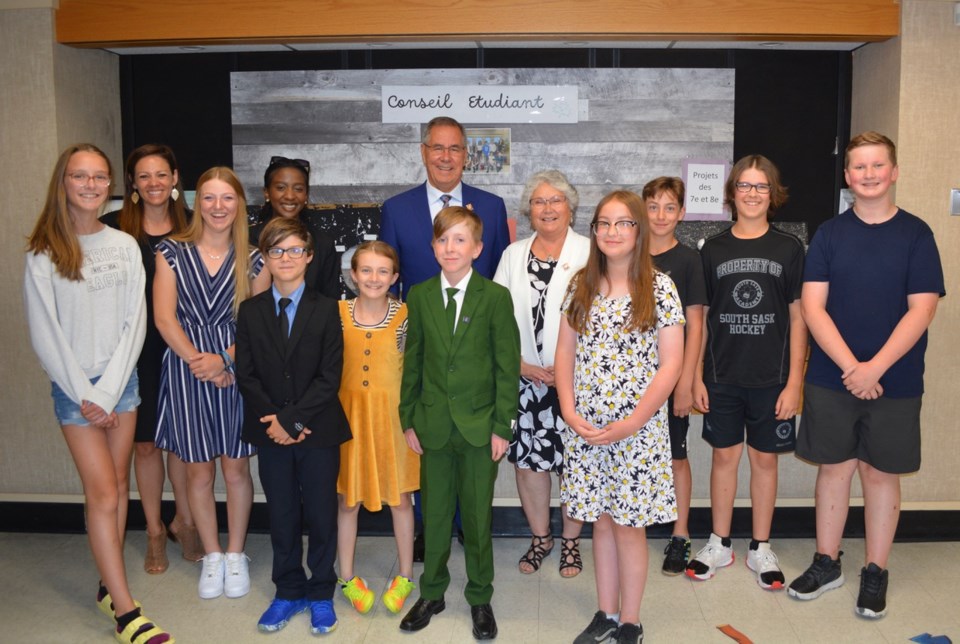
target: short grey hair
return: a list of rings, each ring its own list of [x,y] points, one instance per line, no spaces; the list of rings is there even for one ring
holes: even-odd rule
[[[530,202],[532,193],[541,185],[545,184],[564,194],[571,212],[571,227],[574,223],[579,202],[579,195],[576,189],[561,171],[554,169],[550,169],[535,173],[527,181],[521,196],[519,207],[520,213],[529,218],[531,213]]]
[[[466,132],[464,126],[452,117],[442,116],[438,116],[429,121],[423,130],[421,143],[425,145],[429,145],[430,135],[434,127],[443,126],[456,127],[460,132],[463,146],[466,147]]]

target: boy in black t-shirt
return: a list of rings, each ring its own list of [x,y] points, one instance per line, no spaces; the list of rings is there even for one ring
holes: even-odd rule
[[[675,236],[675,229],[684,216],[684,185],[681,179],[674,177],[660,177],[647,183],[642,192],[650,225],[650,253],[657,269],[671,277],[677,289],[686,320],[682,371],[678,382],[669,400],[669,423],[673,472],[677,499],[678,517],[674,525],[672,536],[665,550],[662,572],[667,575],[679,575],[685,570],[691,547],[688,523],[692,485],[692,477],[687,452],[687,435],[693,402],[693,383],[700,354],[703,330],[703,308],[707,301],[700,256],[697,251],[679,243]]]
[[[776,166],[762,155],[750,155],[736,162],[725,185],[725,197],[735,216],[734,226],[708,239],[701,251],[708,298],[702,376],[694,381],[694,404],[705,413],[702,436],[713,448],[711,483],[712,533],[707,543],[687,565],[686,574],[693,579],[706,580],[734,561],[730,533],[739,462],[742,454],[745,428],[751,472],[752,539],[746,561],[763,589],[774,590],[784,589],[784,577],[769,542],[778,481],[778,454],[793,451],[796,439],[795,417],[799,403],[807,337],[799,306],[804,254],[800,239],[769,226],[769,214],[786,200],[786,190],[781,184]]]

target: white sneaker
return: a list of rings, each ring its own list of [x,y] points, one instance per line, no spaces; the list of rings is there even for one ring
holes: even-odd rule
[[[748,550],[746,561],[747,568],[756,573],[758,585],[765,590],[780,590],[784,588],[785,578],[779,566],[778,557],[772,550],[769,543],[758,543],[758,550]]]
[[[225,572],[223,584],[223,590],[225,595],[229,598],[237,598],[246,595],[250,590],[250,581],[248,564],[249,558],[243,553],[233,553],[227,552],[225,559]]]
[[[732,548],[723,546],[721,538],[712,532],[707,543],[687,565],[685,573],[688,577],[699,580],[709,580],[716,574],[717,569],[731,565],[736,560]]]
[[[207,553],[202,560],[202,568],[198,587],[200,599],[210,599],[218,597],[224,593],[224,584],[225,564],[223,552]]]

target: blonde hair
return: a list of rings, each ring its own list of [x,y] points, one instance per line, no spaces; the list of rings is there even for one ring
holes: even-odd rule
[[[892,166],[897,166],[897,157],[896,146],[890,138],[876,131],[866,131],[853,137],[845,149],[845,159],[844,164],[845,168],[849,166],[849,156],[851,151],[859,147],[871,145],[882,145],[887,149]]]
[[[106,154],[93,144],[83,143],[70,146],[62,152],[55,166],[49,185],[45,203],[32,232],[28,238],[27,251],[36,254],[47,253],[56,269],[64,278],[74,281],[82,281],[83,255],[68,212],[64,183],[67,166],[72,156],[78,152],[88,152],[98,155],[106,162],[108,174],[112,178],[112,166]]]
[[[440,211],[435,218],[433,228],[433,242],[438,239],[451,228],[456,225],[461,223],[465,223],[475,242],[482,242],[483,225],[482,221],[478,215],[468,208],[460,206],[448,206]]]
[[[657,320],[657,315],[654,291],[654,269],[649,250],[649,224],[643,200],[636,193],[620,190],[606,195],[597,205],[591,224],[592,229],[603,207],[614,200],[627,208],[636,224],[637,240],[632,254],[628,273],[631,301],[631,317],[625,327],[626,331],[645,331],[655,327]],[[588,330],[589,313],[596,295],[600,292],[602,280],[606,277],[607,269],[606,256],[599,250],[595,232],[591,237],[590,251],[586,265],[576,275],[574,292],[566,317],[572,328],[580,335]]]
[[[233,306],[233,313],[236,318],[240,303],[250,297],[251,291],[250,284],[251,274],[249,234],[246,218],[246,200],[242,184],[235,173],[229,167],[217,166],[209,169],[200,176],[197,183],[194,207],[195,214],[184,231],[171,237],[174,241],[196,244],[202,236],[204,223],[200,208],[201,200],[201,189],[204,184],[212,180],[220,180],[228,184],[236,193],[238,198],[237,213],[232,225],[232,241],[234,248],[235,263],[234,270],[235,292]]]

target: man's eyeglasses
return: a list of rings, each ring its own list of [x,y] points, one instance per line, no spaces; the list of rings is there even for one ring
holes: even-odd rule
[[[736,182],[735,185],[737,191],[741,193],[748,193],[755,188],[758,194],[769,194],[771,190],[771,185],[766,183],[760,183],[754,184],[747,182]]]
[[[298,246],[289,248],[273,247],[267,249],[267,256],[272,259],[281,259],[285,253],[292,259],[298,259],[302,257],[306,251],[305,247]]]
[[[435,156],[441,156],[448,153],[455,156],[465,153],[465,148],[460,145],[443,146],[438,144],[434,145],[421,144],[429,150],[429,153]]]

